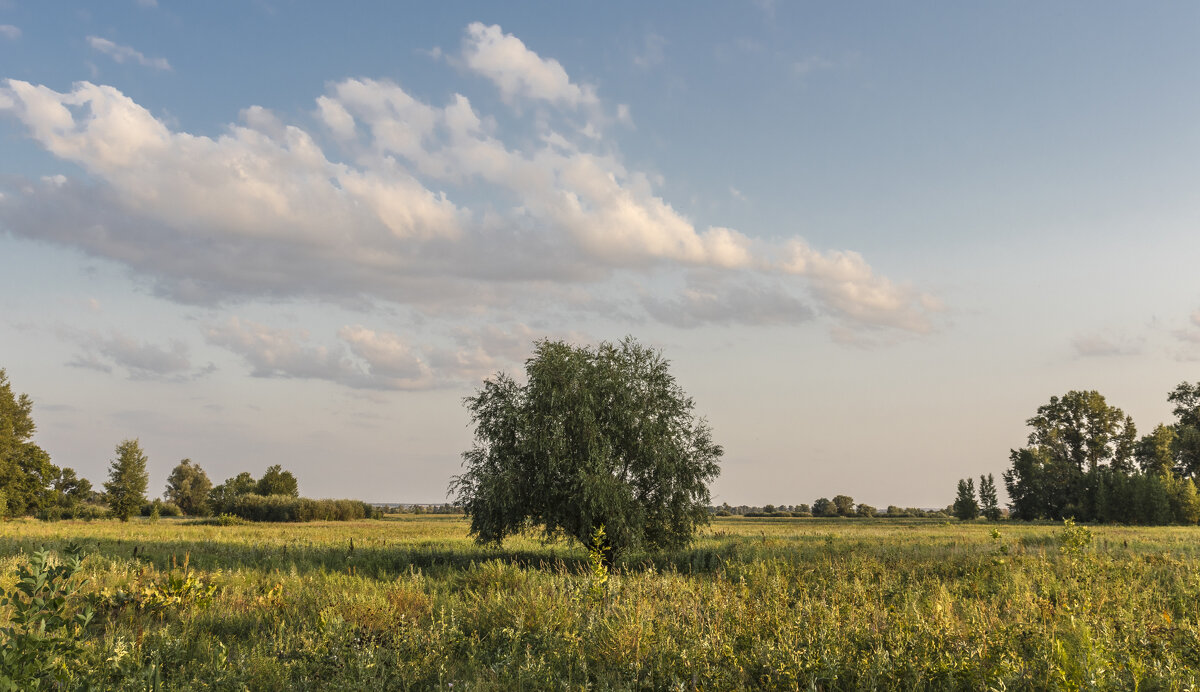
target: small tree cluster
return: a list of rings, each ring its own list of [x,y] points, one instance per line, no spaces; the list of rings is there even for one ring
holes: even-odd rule
[[[1194,499],[1200,467],[1200,385],[1183,382],[1167,395],[1168,401],[1174,404],[1175,423],[1157,425],[1152,432],[1138,439],[1133,421],[1096,392],[1069,392],[1061,398],[1053,397],[1027,422],[1031,430],[1026,447],[1010,451],[1010,468],[1004,475],[1013,517],[1024,519],[1064,519],[1149,524],[1179,523],[1194,524],[1200,516],[1200,508]]]

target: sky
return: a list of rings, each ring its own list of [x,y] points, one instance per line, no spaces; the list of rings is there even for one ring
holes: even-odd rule
[[[109,3],[0,0],[0,368],[33,400],[38,442],[59,463],[100,484],[119,441],[138,437],[149,458],[152,495],[182,457],[198,462],[215,482],[277,463],[297,474],[303,495],[387,502],[442,502],[473,436],[462,400],[495,372],[517,373],[540,337],[590,344],[630,335],[661,350],[725,452],[714,502],[796,504],[841,493],[878,506],[947,506],[960,478],[1004,471],[1038,406],[1072,389],[1096,389],[1134,418],[1142,433],[1171,418],[1167,392],[1200,376],[1200,11],[1196,3],[636,3],[365,3],[113,1]]]

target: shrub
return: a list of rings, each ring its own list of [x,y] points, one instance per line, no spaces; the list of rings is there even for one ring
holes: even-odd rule
[[[378,517],[382,514],[378,509],[363,501],[346,499],[336,500],[317,500],[309,498],[298,498],[285,495],[270,495],[246,494],[240,496],[233,502],[229,513],[250,521],[277,522],[334,521],[347,521]]]
[[[182,510],[175,502],[165,502],[159,499],[156,499],[151,502],[144,503],[140,512],[141,516],[148,517],[152,516],[154,509],[157,508],[159,517],[178,517],[184,515]]]
[[[0,644],[0,688],[20,690],[40,688],[44,682],[65,683],[81,650],[79,639],[86,634],[86,628],[93,615],[91,608],[77,608],[77,593],[83,581],[74,581],[82,569],[81,547],[71,543],[65,548],[66,559],[62,565],[51,566],[49,550],[41,550],[34,553],[29,565],[18,567],[18,581],[12,591],[0,590],[0,606],[12,607],[9,625],[0,629],[4,636]]]

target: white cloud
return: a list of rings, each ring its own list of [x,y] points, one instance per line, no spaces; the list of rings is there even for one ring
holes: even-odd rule
[[[94,36],[87,36],[87,42],[93,49],[108,56],[118,63],[132,62],[142,66],[160,70],[172,70],[169,62],[164,58],[149,58],[142,53],[129,46],[121,45],[105,38]]]
[[[510,34],[504,34],[498,25],[487,26],[477,22],[468,25],[463,43],[463,59],[467,67],[494,82],[506,100],[512,101],[519,97],[545,101],[571,107],[598,104],[594,88],[586,84],[580,85],[571,82],[566,71],[557,60],[541,58],[537,53],[527,48],[521,40]]]
[[[426,103],[392,82],[347,78],[316,98],[312,120],[331,137],[320,137],[260,106],[251,106],[214,138],[174,129],[113,87],[80,82],[66,93],[12,79],[0,89],[0,111],[12,114],[47,151],[86,170],[87,176],[10,184],[0,195],[0,227],[19,236],[61,244],[121,263],[152,282],[158,294],[191,303],[300,297],[362,306],[381,301],[448,318],[496,306],[574,311],[642,306],[644,316],[670,321],[665,306],[676,305],[699,321],[766,322],[809,319],[808,308],[830,316],[843,328],[928,333],[940,307],[932,296],[876,274],[858,252],[814,250],[799,237],[783,244],[755,241],[736,229],[699,226],[660,196],[661,179],[625,166],[615,145],[594,127],[588,137],[564,113],[537,120],[535,137],[505,138],[495,119],[476,110],[468,97],[455,93],[442,105]],[[486,64],[511,95],[568,103],[591,103],[595,93],[572,83],[559,63],[540,58],[497,27],[470,26],[465,53]],[[645,301],[624,278],[629,273],[651,277],[680,270],[704,269],[740,278],[712,291]],[[341,382],[370,371],[365,355],[344,342],[340,351],[296,356]],[[260,359],[253,364],[262,373],[304,372],[304,367],[277,368]],[[730,310],[757,292],[767,304],[761,309]],[[421,356],[433,365],[436,353]]]
[[[920,292],[910,286],[896,284],[887,278],[876,275],[859,253],[851,251],[836,251],[822,253],[813,249],[804,241],[794,240],[788,244],[788,256],[780,266],[783,271],[803,276],[809,280],[815,296],[825,310],[843,321],[843,328],[849,325],[872,328],[891,327],[914,333],[929,333],[933,328],[930,313],[941,312],[942,306],[934,296]],[[846,341],[848,333],[843,329],[838,340]]]
[[[0,37],[11,40],[19,39],[22,35],[21,29],[17,26],[5,24],[0,24]]]

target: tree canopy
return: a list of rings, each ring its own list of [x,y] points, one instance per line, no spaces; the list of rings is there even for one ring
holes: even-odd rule
[[[207,474],[200,466],[185,458],[174,468],[168,478],[166,490],[164,494],[168,500],[177,504],[184,513],[190,515],[205,515],[209,512],[208,497],[213,485]]]
[[[567,535],[586,544],[602,525],[610,548],[617,552],[637,547],[656,548],[686,545],[698,526],[708,521],[709,482],[717,477],[723,449],[713,442],[708,424],[693,414],[694,404],[669,372],[669,363],[660,352],[627,338],[617,344],[605,342],[591,349],[549,339],[537,342],[533,356],[526,361],[526,383],[521,384],[503,372],[485,381],[475,395],[464,400],[475,429],[475,444],[463,455],[465,471],[450,486],[471,519],[471,533],[482,543],[499,543],[509,535],[539,526],[545,538]]]

